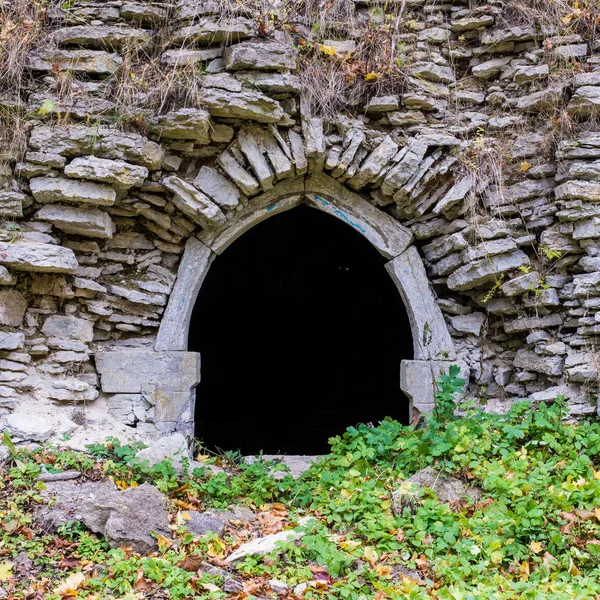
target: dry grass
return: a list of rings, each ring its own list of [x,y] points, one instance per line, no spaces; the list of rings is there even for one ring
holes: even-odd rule
[[[6,162],[20,158],[26,147],[26,124],[23,119],[25,109],[23,97],[27,74],[25,69],[26,57],[30,50],[37,45],[43,36],[47,21],[47,10],[49,6],[49,0],[12,0],[0,3],[0,162]]]

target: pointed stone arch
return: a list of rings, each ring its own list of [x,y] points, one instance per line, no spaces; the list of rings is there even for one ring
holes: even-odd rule
[[[253,198],[246,207],[220,227],[204,230],[188,239],[179,268],[177,279],[164,314],[155,345],[155,351],[162,353],[187,353],[188,332],[195,302],[212,262],[249,229],[268,218],[304,203],[339,219],[365,236],[383,256],[389,259],[386,267],[404,301],[411,325],[414,348],[414,360],[402,361],[399,384],[410,400],[412,406],[426,412],[433,408],[434,396],[434,378],[456,358],[453,342],[428,280],[420,255],[414,245],[411,232],[397,221],[323,172],[280,182],[264,193]]]

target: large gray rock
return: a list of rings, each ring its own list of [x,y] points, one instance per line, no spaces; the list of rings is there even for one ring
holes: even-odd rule
[[[182,108],[177,110],[171,111],[163,115],[156,116],[149,120],[148,127],[148,131],[160,138],[171,139],[188,139],[193,140],[198,144],[210,144],[210,139],[211,121],[209,113],[206,110],[193,108]]]
[[[519,98],[519,99],[516,105],[517,109],[530,113],[537,113],[550,110],[560,105],[564,95],[564,87],[556,86]]]
[[[220,206],[226,208],[233,208],[238,205],[240,197],[240,193],[239,189],[215,169],[208,166],[202,166],[194,180],[194,186],[214,200]]]
[[[116,193],[114,189],[107,185],[98,184],[85,181],[74,181],[70,179],[49,177],[38,177],[30,180],[30,185],[32,194],[37,201],[42,204],[66,202],[79,204],[81,203],[104,206],[110,206],[114,204],[116,199]]]
[[[62,71],[108,76],[116,72],[122,63],[122,58],[116,54],[92,50],[61,50],[53,47],[52,49],[36,50],[28,55],[26,64],[30,70],[47,72]]]
[[[106,127],[90,127],[79,125],[70,125],[66,126],[42,126],[34,127],[30,136],[30,147],[51,154],[56,154],[67,157],[73,157],[93,154],[104,158],[119,159],[142,165],[152,170],[160,168],[165,155],[164,149],[158,144],[149,140],[140,134],[123,132],[119,130]]]
[[[20,242],[12,243],[0,242],[0,265],[5,265],[15,270],[20,271],[67,273],[74,273],[78,266],[78,262],[73,251],[67,248],[52,244],[29,242]]]
[[[353,189],[358,190],[366,185],[375,181],[386,166],[396,154],[398,150],[398,145],[394,142],[390,136],[386,136],[382,142],[369,155],[362,164],[356,174],[346,184]]]
[[[204,512],[188,511],[189,519],[185,521],[185,526],[189,532],[201,536],[206,535],[209,531],[221,535],[225,527],[230,521],[249,522],[253,520],[256,515],[249,509],[242,506],[234,506],[231,510],[225,511],[209,510]]]
[[[111,239],[116,229],[111,217],[107,213],[97,209],[86,209],[57,205],[48,204],[44,206],[36,213],[35,217],[42,221],[48,221],[57,228],[67,233],[88,237],[104,239]]]
[[[433,490],[440,503],[451,503],[466,497],[476,500],[482,498],[482,489],[466,485],[461,480],[445,474],[429,466],[402,482],[399,489],[392,493],[393,510],[396,515],[402,514],[404,508],[414,509],[419,502],[419,492],[425,488]]]
[[[231,70],[240,70],[249,69],[273,71],[282,71],[295,69],[296,63],[296,52],[292,46],[272,41],[260,42],[250,41],[230,46],[225,49],[224,56],[226,69]]]
[[[148,176],[149,172],[147,168],[142,166],[130,164],[121,160],[113,160],[100,158],[92,156],[74,158],[65,168],[64,172],[67,177],[78,179],[84,179],[111,184],[118,188],[140,187]]]
[[[91,342],[93,339],[93,321],[72,316],[54,315],[49,315],[46,319],[42,328],[42,333],[49,337],[66,338],[76,340],[83,342]]]
[[[162,494],[152,485],[146,483],[140,486],[85,499],[81,506],[80,511],[81,518],[85,525],[94,532],[102,534],[111,547],[131,546],[135,552],[142,554],[154,551],[158,548],[156,538],[152,536],[151,532],[165,536],[170,536],[168,517],[166,506],[166,497]]]
[[[77,45],[108,50],[112,50],[120,48],[127,44],[146,44],[150,39],[150,35],[147,31],[136,28],[120,26],[86,26],[88,25],[63,28],[56,31],[52,34],[53,41],[59,45]]]
[[[411,66],[411,73],[415,76],[430,81],[449,84],[455,82],[455,75],[454,70],[450,67],[441,65],[431,62],[417,62]]]
[[[483,258],[461,267],[452,273],[448,279],[447,284],[450,289],[459,291],[472,289],[478,286],[492,281],[501,274],[518,268],[529,263],[529,260],[526,254],[520,250],[516,250],[512,252]]]
[[[19,292],[14,290],[6,290],[4,291],[0,291],[0,325],[4,326],[17,327],[22,325],[24,315],[28,305],[26,298]]]
[[[162,181],[163,186],[172,193],[173,202],[178,209],[197,223],[205,227],[209,227],[212,225],[220,224],[225,222],[225,216],[217,205],[204,194],[195,188],[194,186],[175,176],[164,177]]]
[[[34,505],[34,518],[48,534],[55,532],[61,524],[81,520],[80,508],[83,502],[103,497],[116,491],[116,485],[111,481],[101,481],[95,482],[89,481],[83,482],[62,479],[53,481],[46,481],[45,488],[40,493],[44,502]]]
[[[483,79],[489,79],[497,75],[512,59],[512,57],[507,57],[505,58],[499,58],[486,61],[473,67],[472,73],[476,78]]]
[[[557,200],[579,199],[591,202],[600,202],[600,183],[598,183],[587,181],[568,181],[555,188],[555,196]]]
[[[203,88],[200,94],[200,101],[208,110],[212,116],[250,120],[267,123],[280,121],[286,115],[279,103],[258,91],[248,90],[243,90],[238,93],[216,88]]]
[[[245,169],[244,169],[228,150],[225,150],[217,159],[219,165],[223,170],[245,194],[251,196],[256,194],[260,189],[260,185],[252,175]]]

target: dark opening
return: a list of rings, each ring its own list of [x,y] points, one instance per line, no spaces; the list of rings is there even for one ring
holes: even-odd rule
[[[366,239],[348,225],[315,209],[302,206],[272,217],[248,231],[215,260],[199,293],[189,331],[189,349],[201,353],[202,377],[196,393],[196,435],[210,450],[240,450],[245,454],[268,453],[319,454],[328,452],[328,439],[361,422],[375,424],[387,416],[408,423],[408,401],[399,389],[399,361],[413,356],[411,332],[405,308],[397,290],[384,267],[386,261]]]

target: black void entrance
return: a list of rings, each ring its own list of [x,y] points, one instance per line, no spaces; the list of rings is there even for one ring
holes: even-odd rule
[[[255,453],[319,454],[328,452],[327,438],[342,433],[349,426],[364,422],[377,423],[386,416],[408,423],[408,401],[399,388],[399,361],[413,357],[412,338],[408,318],[398,290],[384,268],[385,260],[367,240],[349,226],[315,209],[302,206],[265,220],[246,233],[214,261],[201,288],[192,317],[189,335],[189,350],[201,353],[202,373],[196,399],[196,434],[208,448]]]

